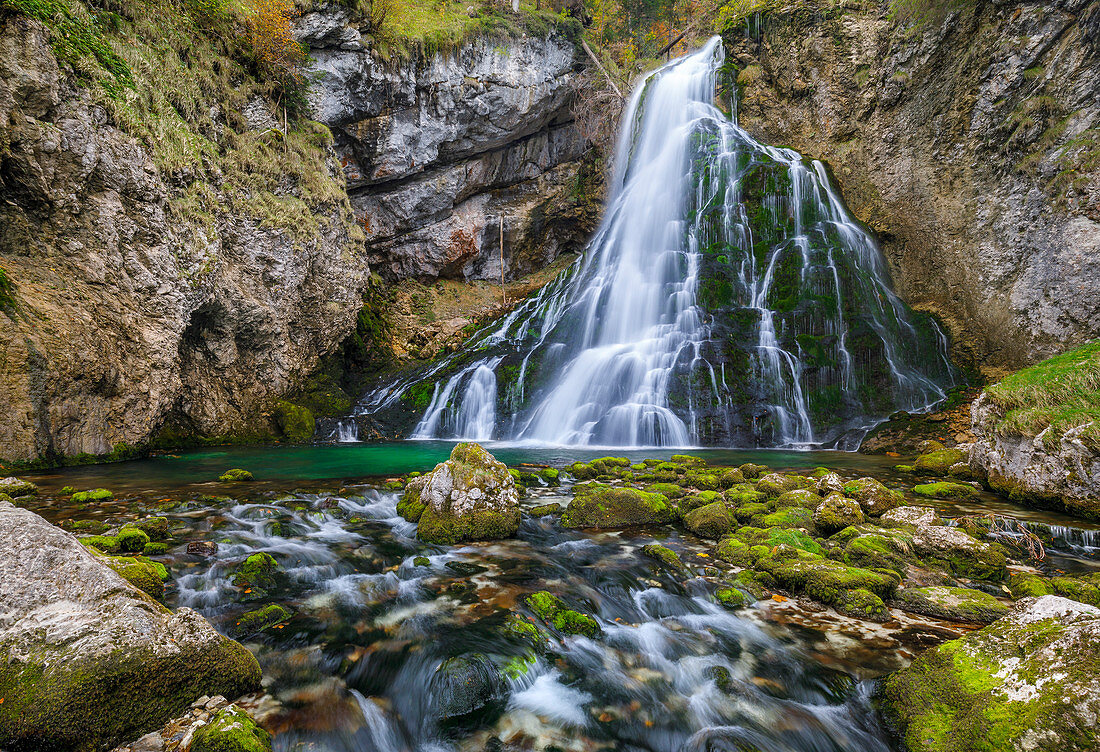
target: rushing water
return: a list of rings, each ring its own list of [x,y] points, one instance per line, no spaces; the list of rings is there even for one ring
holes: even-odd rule
[[[723,62],[722,45],[717,37],[700,50],[656,70],[638,86],[629,104],[615,160],[616,171],[604,220],[588,251],[553,283],[474,339],[460,352],[366,396],[357,412],[412,425],[412,438],[499,439],[564,446],[835,446],[852,449],[868,429],[895,410],[921,411],[938,402],[953,379],[943,335],[932,321],[914,316],[891,291],[883,260],[873,239],[847,212],[821,162],[808,163],[792,150],[761,145],[713,104]]]

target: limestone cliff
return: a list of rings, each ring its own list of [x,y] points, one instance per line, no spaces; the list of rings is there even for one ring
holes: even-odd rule
[[[94,43],[121,51],[118,66],[134,70],[132,82],[88,72],[87,60],[60,59],[56,36],[43,24],[0,6],[0,266],[14,287],[0,299],[0,394],[7,409],[0,423],[0,458],[22,461],[117,453],[161,439],[179,443],[222,438],[261,440],[279,436],[272,408],[354,329],[373,265],[388,278],[500,278],[498,215],[505,213],[507,273],[514,274],[540,266],[577,240],[572,191],[584,146],[569,128],[574,47],[566,38],[516,35],[490,42],[476,39],[447,53],[388,62],[373,53],[342,6],[320,6],[299,21],[297,32],[315,60],[308,108],[286,126],[276,95],[250,72],[231,20],[205,37],[200,30],[211,21],[171,8],[123,11]]]
[[[730,59],[738,71],[741,123],[765,142],[787,144],[829,164],[854,212],[879,233],[900,294],[913,306],[933,312],[947,324],[955,340],[955,358],[991,373],[1028,365],[1100,332],[1100,146],[1100,3],[1088,0],[1044,2],[968,0],[956,3],[925,3],[939,10],[911,23],[890,15],[887,2],[777,4],[759,23],[736,23],[724,34]]]

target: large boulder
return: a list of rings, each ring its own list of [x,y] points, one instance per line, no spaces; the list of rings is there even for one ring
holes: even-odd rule
[[[521,515],[518,492],[514,480],[507,467],[476,443],[460,443],[454,447],[448,460],[437,465],[431,472],[410,480],[406,487],[398,510],[407,518],[418,523],[417,537],[424,541],[439,544],[453,544],[464,541],[497,540],[514,536],[518,531]]]
[[[592,483],[575,486],[575,494],[562,517],[562,524],[569,528],[615,528],[641,525],[670,523],[675,517],[674,509],[663,494],[650,493],[627,487],[615,487]]]
[[[843,489],[845,493],[858,501],[864,513],[869,516],[879,516],[901,505],[905,497],[899,492],[889,489],[873,478],[865,477],[845,483]]]
[[[912,539],[913,550],[922,558],[939,562],[957,576],[979,579],[1001,581],[1007,576],[1007,557],[1004,548],[997,544],[978,540],[959,528],[939,526],[920,526],[915,529]]]
[[[260,670],[255,658],[243,646],[217,633],[198,613],[186,608],[171,612],[126,581],[70,535],[28,511],[0,501],[0,698],[0,748],[15,750],[78,750],[105,749],[154,729],[182,714],[199,695],[239,696],[259,688]]]
[[[919,656],[910,666],[884,679],[878,700],[885,715],[897,726],[910,752],[966,752],[979,750],[1085,752],[1100,747],[1095,721],[1100,715],[1100,680],[1096,668],[1100,663],[1100,609],[1052,595],[1020,600],[1009,614],[977,632],[941,645]]]

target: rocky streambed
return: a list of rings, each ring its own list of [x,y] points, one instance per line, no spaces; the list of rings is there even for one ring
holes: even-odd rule
[[[26,492],[0,510],[9,550],[35,553],[3,557],[3,588],[15,581],[67,582],[71,592],[86,592],[89,577],[163,622],[194,620],[196,633],[230,647],[234,638],[254,655],[263,675],[262,693],[237,697],[255,688],[255,675],[235,687],[207,687],[200,678],[177,698],[156,668],[113,673],[106,691],[94,662],[90,683],[96,711],[59,748],[202,749],[204,732],[257,721],[276,749],[656,749],[819,750],[978,749],[996,739],[1002,749],[1093,749],[1096,741],[1087,721],[1100,694],[1094,684],[1100,590],[1091,531],[1030,524],[987,513],[973,487],[959,478],[930,482],[929,470],[877,479],[823,468],[781,473],[755,463],[719,467],[689,456],[641,461],[611,457],[557,467],[505,466],[476,446],[464,445],[430,473],[298,490],[229,479],[199,492]],[[55,637],[28,620],[38,607],[5,597],[1,648],[7,657],[3,686]],[[0,747],[29,748],[59,727],[56,716],[20,714],[7,691],[0,712]],[[156,708],[140,725],[110,726],[120,707]],[[131,566],[130,582],[150,584],[135,569],[165,570],[147,597],[124,583]],[[104,605],[87,603],[113,634],[126,631]],[[36,706],[45,683],[26,682],[26,707]],[[157,695],[173,697],[170,708],[154,704]],[[247,743],[266,743],[260,730]]]

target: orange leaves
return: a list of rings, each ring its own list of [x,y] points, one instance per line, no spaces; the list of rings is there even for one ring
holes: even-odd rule
[[[300,76],[299,67],[305,59],[305,53],[301,45],[292,37],[291,24],[297,12],[293,0],[248,0],[248,29],[249,39],[260,65],[276,78],[285,83],[297,82]]]

